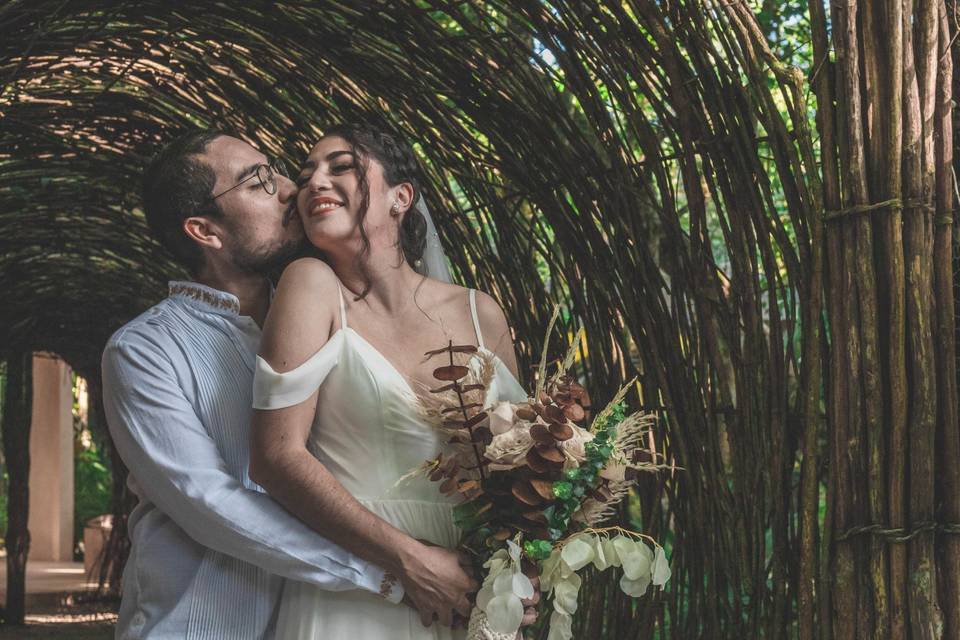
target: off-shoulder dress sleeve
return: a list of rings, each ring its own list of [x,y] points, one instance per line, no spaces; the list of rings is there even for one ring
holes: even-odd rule
[[[311,357],[299,366],[289,371],[281,373],[276,372],[270,364],[261,357],[257,355],[254,378],[253,409],[271,410],[284,408],[296,405],[309,398],[320,386],[330,372],[338,363],[343,341],[343,332],[339,331]]]

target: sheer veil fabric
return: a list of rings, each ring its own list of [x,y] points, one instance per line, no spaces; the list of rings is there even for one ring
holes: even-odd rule
[[[452,283],[452,278],[447,260],[441,244],[437,230],[429,210],[423,197],[420,196],[414,206],[424,217],[426,221],[426,243],[424,253],[421,258],[422,264],[416,271],[433,279],[448,283]]]

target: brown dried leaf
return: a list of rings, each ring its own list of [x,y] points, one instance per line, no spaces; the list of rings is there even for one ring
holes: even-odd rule
[[[440,367],[434,370],[433,377],[439,380],[450,381],[458,380],[464,377],[469,373],[469,369],[467,367],[458,365],[450,365],[448,366]]]
[[[530,428],[529,432],[532,438],[537,442],[543,444],[551,444],[556,441],[545,424],[535,423]]]
[[[565,423],[554,423],[549,426],[549,433],[558,441],[566,441],[573,437],[574,431],[572,427]]]
[[[553,484],[551,481],[539,479],[531,479],[529,482],[533,489],[542,497],[546,500],[554,500],[555,497],[553,493]]]
[[[584,419],[585,415],[584,409],[578,403],[573,403],[565,406],[564,412],[569,421],[578,422]]]
[[[456,491],[457,487],[457,481],[453,478],[448,478],[441,483],[439,490],[442,494],[447,495],[451,494]]]
[[[550,470],[551,466],[548,461],[543,458],[538,452],[536,448],[531,448],[526,455],[526,461],[531,470],[537,473],[545,473]]]
[[[567,421],[563,411],[560,407],[551,404],[544,407],[542,415],[547,422],[556,422],[561,423]]]
[[[523,513],[523,517],[527,520],[539,524],[547,524],[547,519],[543,512],[539,509],[535,509]]]
[[[536,449],[538,454],[543,458],[549,462],[560,463],[564,462],[565,458],[562,452],[554,446],[538,446]]]
[[[474,479],[461,479],[458,484],[458,489],[461,493],[465,493],[472,490],[477,489],[481,486],[478,481]]]
[[[520,407],[516,409],[515,415],[522,420],[531,421],[535,420],[538,414],[530,407]]]
[[[543,502],[543,501],[537,492],[533,490],[533,489],[527,481],[519,480],[512,485],[511,491],[514,497],[526,504],[532,506],[536,506]]]
[[[568,391],[572,397],[576,400],[581,400],[586,394],[586,390],[579,383],[575,382],[571,382]]]

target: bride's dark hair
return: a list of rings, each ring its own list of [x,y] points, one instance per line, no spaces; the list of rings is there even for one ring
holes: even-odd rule
[[[368,159],[372,157],[382,166],[384,179],[390,187],[403,183],[410,183],[414,190],[412,204],[405,213],[400,226],[398,249],[402,258],[412,266],[422,257],[425,248],[427,227],[425,218],[414,204],[420,195],[421,171],[412,148],[405,142],[390,134],[370,125],[358,123],[347,123],[334,126],[324,132],[324,137],[340,137],[350,146],[354,156],[361,199],[358,212],[358,226],[361,238],[361,250],[358,256],[358,263],[365,280],[364,289],[356,299],[364,298],[371,286],[367,275],[364,259],[370,248],[370,243],[363,224],[369,208],[369,184],[367,180]]]

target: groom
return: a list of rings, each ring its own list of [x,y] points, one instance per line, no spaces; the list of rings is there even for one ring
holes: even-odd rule
[[[402,599],[416,608],[425,622],[450,619],[454,609],[467,616],[466,594],[477,587],[450,550],[423,544],[398,531],[381,529],[345,539],[335,521],[313,531],[274,502],[248,476],[252,381],[256,353],[272,290],[266,274],[294,256],[303,234],[295,209],[296,186],[260,152],[241,140],[216,132],[194,132],[175,139],[156,156],[144,175],[144,208],[151,231],[191,274],[192,282],[171,282],[168,297],[117,331],[107,345],[102,359],[104,403],[112,437],[130,472],[128,483],[140,500],[130,517],[132,548],[125,570],[116,638],[208,638],[255,639],[272,637],[283,577],[308,582],[330,590],[365,589],[398,604]],[[362,522],[364,508],[351,498],[346,517]],[[328,486],[329,493],[342,501],[343,487]]]

